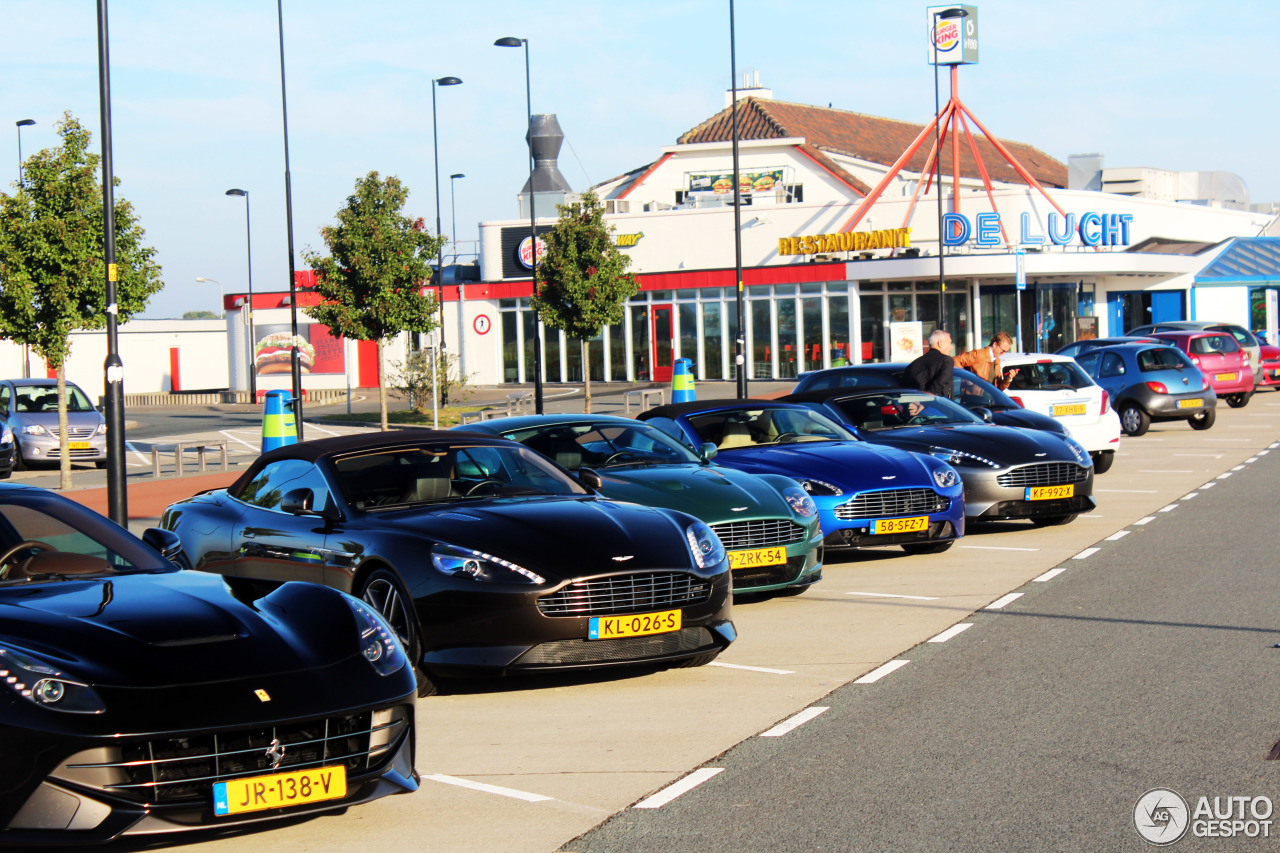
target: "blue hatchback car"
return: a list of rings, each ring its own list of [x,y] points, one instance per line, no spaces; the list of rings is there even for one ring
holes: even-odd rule
[[[1217,396],[1201,372],[1181,350],[1165,344],[1130,343],[1100,348],[1077,356],[1076,361],[1111,397],[1113,407],[1119,415],[1125,435],[1139,436],[1147,432],[1152,422],[1186,420],[1194,430],[1207,430],[1215,423]]]
[[[803,406],[768,400],[738,399],[684,402],[651,409],[639,417],[726,467],[755,474],[779,474],[797,480],[815,502],[827,547],[901,546],[908,553],[941,553],[964,533],[965,509],[962,484],[957,471],[943,460],[864,442],[826,416]]]

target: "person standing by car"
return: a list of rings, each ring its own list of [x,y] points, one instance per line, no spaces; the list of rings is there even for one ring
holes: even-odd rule
[[[911,362],[904,372],[905,384],[913,388],[951,399],[954,393],[952,352],[953,346],[952,338],[946,330],[934,330],[929,339],[929,350]]]
[[[954,357],[954,366],[968,369],[982,378],[986,379],[1002,390],[1007,389],[1020,370],[1014,369],[1005,374],[1001,369],[1000,357],[1012,349],[1013,341],[1009,334],[1003,331],[995,334],[988,347],[969,351]]]

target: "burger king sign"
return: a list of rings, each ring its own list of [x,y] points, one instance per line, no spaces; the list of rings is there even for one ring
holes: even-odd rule
[[[929,61],[933,64],[972,64],[978,62],[977,8],[973,6],[953,4],[953,5],[928,7],[928,31],[930,35],[930,50]]]

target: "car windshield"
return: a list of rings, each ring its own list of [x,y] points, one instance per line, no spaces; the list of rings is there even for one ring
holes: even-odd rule
[[[1046,361],[1016,365],[1019,371],[1012,381],[1010,387],[1011,391],[1024,390],[1078,390],[1095,385],[1086,373],[1074,362],[1046,360]]]
[[[1235,353],[1240,352],[1240,348],[1235,339],[1225,334],[1220,334],[1191,338],[1189,351],[1195,355]]]
[[[457,501],[486,497],[545,494],[560,495],[586,495],[588,491],[535,452],[519,445],[504,443],[491,445],[427,444],[395,447],[341,457],[334,460],[338,487],[348,504],[359,510],[401,508],[408,505]]]
[[[1171,346],[1159,346],[1139,351],[1137,358],[1139,369],[1144,372],[1152,372],[1173,369],[1182,369],[1193,366],[1189,359],[1178,348]]]
[[[985,423],[961,406],[949,400],[922,392],[903,392],[872,394],[839,400],[834,403],[850,422],[860,429],[874,431],[899,428],[909,426],[933,426],[963,424],[978,424]]]
[[[849,432],[827,417],[806,408],[757,407],[728,410],[688,416],[687,420],[698,434],[701,441],[714,443],[722,451],[737,448],[785,443],[842,440],[856,440]]]
[[[57,385],[28,385],[16,384],[14,388],[15,411],[19,413],[40,413],[57,412],[58,406]],[[85,394],[76,386],[68,384],[66,388],[67,412],[86,412],[95,410]]]
[[[67,579],[72,576],[99,576],[142,571],[175,571],[175,566],[114,525],[88,511],[68,513],[62,504],[17,494],[0,498],[0,585]]]
[[[658,465],[700,463],[700,459],[687,448],[654,427],[636,421],[626,424],[604,422],[541,425],[504,433],[504,437],[518,442],[554,460],[564,467],[572,470],[582,467],[612,467],[638,465]]]

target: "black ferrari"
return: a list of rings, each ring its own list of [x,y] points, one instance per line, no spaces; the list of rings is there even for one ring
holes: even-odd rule
[[[417,790],[414,762],[415,681],[410,663],[389,625],[368,605],[352,597],[309,584],[286,584],[260,600],[238,599],[221,578],[177,568],[181,548],[175,534],[151,528],[141,540],[101,516],[55,493],[27,486],[0,485],[0,845],[67,846],[188,830],[209,830],[346,808],[384,795]]]
[[[229,488],[199,495],[167,508],[162,527],[178,533],[194,567],[242,582],[264,583],[305,580],[354,594],[380,611],[390,621],[420,672],[420,696],[432,693],[439,679],[639,664],[698,665],[710,662],[737,637],[730,618],[731,580],[724,546],[708,525],[686,513],[611,501],[597,495],[598,474],[575,479],[536,452],[500,437],[462,432],[415,430],[336,437],[294,444],[264,454]]]

